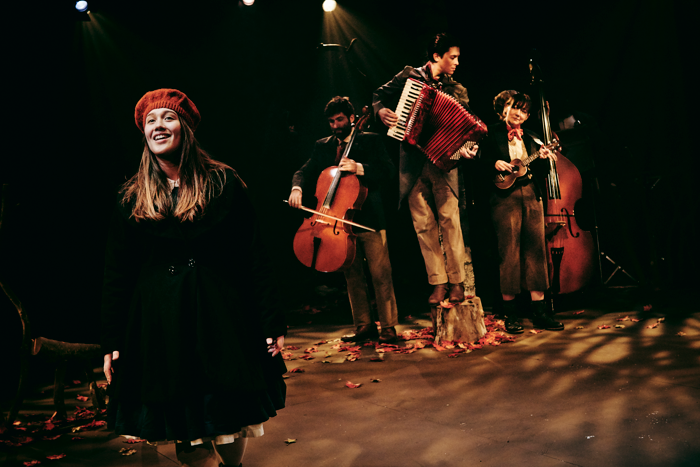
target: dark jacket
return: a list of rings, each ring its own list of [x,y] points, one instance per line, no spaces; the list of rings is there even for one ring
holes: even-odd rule
[[[360,210],[354,214],[353,221],[362,225],[378,230],[386,229],[386,222],[381,193],[382,185],[393,177],[395,168],[386,151],[379,135],[372,133],[360,133],[356,137],[348,157],[353,160],[363,165],[364,175],[358,177],[368,190],[368,195]],[[292,185],[301,187],[305,196],[315,193],[316,183],[322,171],[329,167],[337,165],[335,161],[337,153],[338,140],[334,135],[318,140],[315,144],[312,155],[309,159],[293,176]]]
[[[504,190],[498,189],[492,181],[499,172],[494,165],[499,159],[511,163],[508,145],[508,131],[507,126],[503,121],[495,125],[489,126],[489,134],[482,144],[480,162],[483,168],[483,176],[487,178],[486,186],[490,187],[498,196],[506,196],[516,187],[528,183],[534,183],[536,195],[540,198],[546,191],[546,177],[549,172],[549,164],[547,159],[537,159],[529,164],[529,168],[532,172],[533,178],[521,177],[511,188]],[[532,155],[541,147],[533,138],[540,138],[533,132],[525,128],[523,138],[527,154]]]
[[[286,371],[281,357],[271,358],[267,352],[265,338],[287,334],[285,320],[272,287],[272,270],[265,256],[254,211],[245,186],[235,172],[227,171],[227,181],[222,194],[211,201],[204,214],[192,222],[180,222],[172,217],[159,221],[136,221],[130,217],[132,205],[119,206],[112,217],[106,255],[102,305],[102,344],[104,353],[120,350],[120,358],[115,364],[114,393],[118,398],[146,402],[176,402],[193,396],[224,391],[255,391],[264,388],[267,380]]]
[[[470,111],[468,104],[469,100],[466,88],[447,75],[442,75],[439,82],[433,80],[427,64],[423,67],[415,68],[408,66],[390,81],[376,90],[373,95],[373,105],[375,116],[382,108],[388,108],[393,111],[395,110],[407,79],[412,78],[430,85],[454,97],[466,110]],[[428,159],[420,150],[403,141],[400,146],[399,189],[399,204],[408,195],[422,171],[424,165]],[[460,197],[462,178],[457,170],[453,170],[443,175],[456,197]]]

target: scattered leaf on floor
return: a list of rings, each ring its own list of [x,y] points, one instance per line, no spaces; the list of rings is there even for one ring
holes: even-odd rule
[[[578,315],[584,313],[585,310],[581,310],[579,311],[573,312],[573,315]]]
[[[659,326],[659,322],[657,320],[657,322],[651,325],[647,326],[646,327],[646,328],[651,329],[653,329]]]
[[[61,459],[66,457],[66,454],[62,453],[63,454],[59,454],[47,456],[47,459],[52,460],[56,460]]]
[[[296,441],[298,440],[294,439],[289,438],[284,441],[287,445],[292,445],[290,444],[296,443]]]
[[[453,353],[448,355],[449,358],[454,358],[459,357],[459,353]]]
[[[528,332],[535,334],[537,334],[543,332],[543,330],[541,329],[532,329]]]
[[[285,350],[289,350],[291,351],[295,350],[299,350],[299,347],[298,347],[291,345],[289,346],[285,346]]]
[[[382,358],[378,357],[377,357],[370,358],[369,362],[382,362],[385,360]]]
[[[629,316],[625,316],[624,318],[618,318],[617,321],[628,321],[630,320]]]
[[[84,439],[81,437],[72,437],[71,440],[74,441],[78,441]]]
[[[31,461],[27,461],[23,462],[23,465],[29,467],[41,464],[41,462],[37,460],[33,460]]]
[[[78,395],[76,398],[78,400],[84,402],[89,400],[90,399],[86,396],[82,395]]]
[[[119,450],[119,453],[124,456],[129,456],[134,454],[137,452],[136,449],[123,448]]]
[[[291,370],[288,371],[291,373],[304,373],[305,371],[304,369],[300,368],[295,368]]]
[[[355,384],[349,381],[347,381],[345,385],[347,387],[352,389],[361,387],[363,383]]]
[[[49,437],[44,436],[42,439],[44,440],[51,441],[59,439],[62,436],[60,435],[55,435],[57,436]]]
[[[125,441],[125,443],[132,444],[147,442],[146,441],[145,439],[137,439],[133,438],[135,439],[129,439]]]
[[[597,327],[599,328],[597,329],[608,329],[612,327],[609,325],[601,325]]]

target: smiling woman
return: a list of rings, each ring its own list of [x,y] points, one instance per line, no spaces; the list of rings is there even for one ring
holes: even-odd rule
[[[139,171],[122,187],[122,200],[112,219],[105,262],[102,311],[102,344],[105,374],[110,386],[110,425],[117,434],[135,436],[152,441],[175,441],[177,457],[184,465],[201,466],[216,464],[239,466],[248,438],[263,435],[262,424],[284,407],[286,390],[281,374],[287,371],[279,353],[283,345],[286,326],[259,234],[256,216],[245,185],[232,168],[215,160],[200,148],[194,134],[201,117],[195,105],[184,93],[169,88],[146,93],[136,106],[135,121],[145,140]]]

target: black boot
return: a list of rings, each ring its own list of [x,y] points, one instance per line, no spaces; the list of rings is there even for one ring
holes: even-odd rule
[[[548,311],[545,300],[531,301],[532,320],[534,327],[557,331],[564,329],[564,325],[551,317]]]
[[[516,300],[503,301],[503,313],[506,317],[505,322],[505,328],[507,333],[514,334],[519,334],[524,332],[524,330],[517,309]]]

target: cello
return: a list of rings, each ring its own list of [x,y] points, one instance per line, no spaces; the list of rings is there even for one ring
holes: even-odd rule
[[[580,228],[575,216],[575,204],[582,199],[582,180],[579,169],[557,149],[557,162],[549,158],[550,169],[547,179],[547,208],[545,214],[545,235],[548,257],[550,284],[550,293],[554,295],[571,293],[582,289],[591,279],[595,266],[595,249],[591,233]],[[534,59],[530,59],[529,67],[533,83],[538,89],[540,110],[543,129],[544,144],[548,146],[554,143],[557,138],[550,124],[541,71]]]
[[[295,254],[302,264],[322,272],[332,272],[346,269],[354,262],[356,251],[356,234],[353,233],[352,225],[372,231],[374,230],[352,222],[353,212],[360,209],[367,196],[367,189],[355,174],[338,170],[338,166],[331,166],[322,171],[317,181],[316,187],[317,209],[313,210],[302,207],[302,209],[314,213],[310,218],[305,219],[295,235],[293,245]],[[369,109],[365,106],[362,116],[354,126],[350,139],[342,155],[341,160],[348,157],[357,134],[361,132],[369,119]]]

